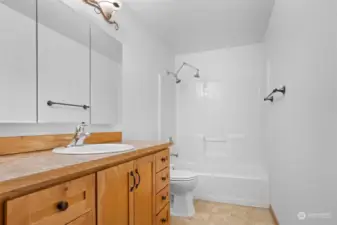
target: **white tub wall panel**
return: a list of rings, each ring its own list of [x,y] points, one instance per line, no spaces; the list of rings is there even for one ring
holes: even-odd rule
[[[199,182],[197,187],[194,192],[195,198],[203,200],[219,202],[224,203],[241,205],[246,206],[250,206],[268,208],[269,206],[269,201],[268,184],[267,180],[259,179],[252,179],[236,177],[216,176],[209,174],[200,174],[198,178]]]
[[[211,161],[218,160],[214,163],[228,164],[233,163],[265,166],[265,162],[264,153],[261,146],[260,129],[261,131],[261,107],[263,103],[261,99],[263,98],[261,91],[265,85],[264,73],[265,67],[265,53],[263,44],[257,44],[253,45],[227,49],[221,49],[213,51],[180,55],[176,56],[176,68],[183,61],[189,62],[200,69],[201,80],[194,79],[190,71],[184,71],[180,76],[183,81],[177,88],[177,142],[183,159],[187,159],[190,161],[207,164]],[[208,143],[204,144],[202,142],[196,141],[200,135],[208,137],[225,137],[228,141],[223,144]],[[202,151],[198,150],[206,145],[206,149]],[[200,143],[201,146],[195,146]]]
[[[203,142],[202,138],[198,136],[188,135],[181,135],[179,139],[178,138],[175,147],[176,150],[179,154],[179,161],[181,160],[185,162],[202,163],[203,163],[203,158],[202,160],[204,148],[203,147]]]

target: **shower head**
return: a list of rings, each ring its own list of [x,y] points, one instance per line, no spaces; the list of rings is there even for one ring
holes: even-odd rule
[[[201,71],[197,70],[197,73],[193,76],[196,78],[200,78],[200,73],[199,72]]]
[[[177,77],[179,76],[175,73],[171,72],[167,70],[166,69],[166,73],[169,77],[170,75],[173,76],[176,80],[176,84],[182,83],[181,82],[182,80]]]

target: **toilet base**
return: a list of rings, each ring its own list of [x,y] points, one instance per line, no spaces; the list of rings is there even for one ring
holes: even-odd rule
[[[173,194],[173,199],[171,206],[171,214],[172,216],[183,217],[192,217],[195,213],[194,203],[193,198],[192,192],[190,192],[183,196],[175,195]]]

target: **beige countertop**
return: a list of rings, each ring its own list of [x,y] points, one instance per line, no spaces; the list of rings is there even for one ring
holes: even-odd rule
[[[28,153],[6,156],[0,156],[0,194],[15,191],[34,185],[46,183],[60,179],[64,179],[77,176],[80,174],[88,174],[128,161],[144,156],[152,154],[169,147],[171,143],[156,141],[123,141],[124,144],[130,144],[134,146],[135,150],[129,152],[109,154],[85,155],[68,155],[56,154],[50,151]]]

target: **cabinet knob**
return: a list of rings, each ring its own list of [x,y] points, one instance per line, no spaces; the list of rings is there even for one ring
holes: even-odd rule
[[[165,177],[160,178],[163,180],[161,181],[166,181],[167,178]]]
[[[56,206],[59,211],[66,211],[68,209],[69,205],[70,204],[66,201],[62,201],[58,203],[57,204]]]
[[[162,196],[162,200],[165,201],[167,198],[167,196]]]
[[[161,221],[162,223],[166,223],[167,221],[167,219],[166,218],[162,218]]]
[[[166,160],[165,156],[164,158],[163,156],[161,159],[162,162],[165,162]]]

